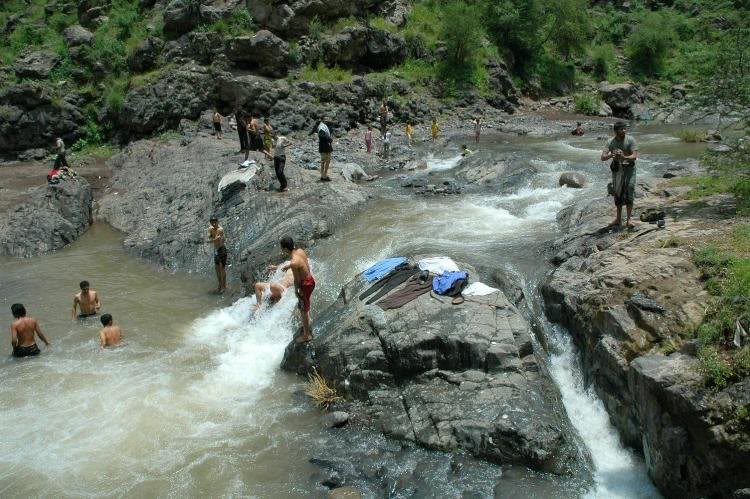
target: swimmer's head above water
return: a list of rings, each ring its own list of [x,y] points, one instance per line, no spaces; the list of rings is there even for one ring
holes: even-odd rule
[[[79,283],[79,286],[82,291],[88,291],[90,284],[88,281],[84,280]]]
[[[103,326],[107,327],[112,325],[113,319],[111,314],[103,314],[100,319]]]
[[[11,306],[12,315],[17,319],[21,318],[26,316],[26,310],[23,304],[17,303],[16,303]]]

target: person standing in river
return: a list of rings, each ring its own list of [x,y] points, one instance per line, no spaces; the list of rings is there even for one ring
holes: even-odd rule
[[[270,266],[268,270],[275,271],[278,267],[284,272],[291,268],[294,278],[295,291],[298,298],[298,307],[300,311],[302,324],[302,333],[294,340],[298,343],[306,343],[313,339],[311,328],[310,312],[311,304],[311,296],[315,288],[315,281],[312,275],[308,258],[305,252],[301,249],[296,247],[292,237],[286,236],[281,239],[279,244],[285,255],[289,256],[289,262],[279,266]]]
[[[317,132],[319,143],[319,150],[321,158],[320,173],[321,174],[320,181],[325,182],[331,181],[328,172],[330,166],[333,149],[333,140],[331,130],[324,118],[316,124],[316,125],[310,133],[311,135]]]
[[[411,121],[407,121],[405,128],[405,134],[407,138],[407,146],[411,148],[414,128],[413,127]]]
[[[72,319],[75,320],[76,318],[81,319],[99,314],[98,313],[101,307],[100,299],[98,294],[95,290],[91,289],[88,281],[84,280],[79,283],[80,292],[74,295],[72,311]],[[77,313],[77,309],[79,309],[80,313]]]
[[[214,246],[214,263],[218,282],[217,293],[223,293],[226,289],[226,267],[228,255],[225,245],[225,236],[224,229],[219,224],[218,218],[214,217],[210,218],[209,235],[209,240]]]
[[[601,155],[601,161],[612,160],[610,166],[612,173],[612,188],[616,210],[616,217],[611,225],[619,227],[622,221],[622,206],[626,205],[626,225],[627,229],[633,229],[632,214],[635,194],[636,176],[637,145],[632,136],[626,134],[627,124],[620,121],[614,124],[614,136],[607,144]]]
[[[103,314],[101,318],[101,322],[104,327],[99,331],[100,349],[102,350],[107,347],[115,347],[120,346],[122,339],[122,332],[119,326],[114,326],[112,316],[109,314]]]
[[[12,356],[18,358],[38,355],[40,351],[35,341],[35,336],[37,336],[44,342],[47,347],[51,346],[50,342],[42,332],[38,322],[35,318],[30,317],[26,317],[26,310],[23,304],[18,303],[11,305],[11,310],[14,320],[11,325],[11,343],[13,351]]]

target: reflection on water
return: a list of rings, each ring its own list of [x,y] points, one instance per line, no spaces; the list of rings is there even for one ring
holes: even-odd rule
[[[306,497],[323,492],[310,478],[315,469],[307,460],[314,452],[345,456],[350,448],[372,449],[384,445],[381,437],[363,432],[338,432],[334,438],[319,427],[317,412],[299,397],[300,379],[280,372],[277,367],[294,327],[292,294],[252,319],[253,296],[230,304],[208,293],[214,278],[167,274],[124,254],[117,233],[97,225],[75,244],[57,253],[29,260],[0,259],[0,306],[10,323],[9,304],[23,301],[31,315],[37,316],[54,346],[36,359],[13,361],[7,342],[0,360],[0,419],[6,423],[0,446],[0,490],[3,496],[55,495],[252,495],[262,497]],[[556,235],[556,212],[576,199],[601,196],[609,171],[597,158],[600,141],[593,137],[484,143],[479,146],[498,153],[510,152],[533,165],[539,173],[510,192],[431,199],[400,197],[379,201],[312,251],[318,282],[313,313],[335,299],[341,284],[376,260],[396,254],[441,253],[486,268],[508,268],[524,276],[538,276],[546,270],[541,245]],[[593,454],[595,496],[648,496],[652,493],[639,460],[621,448],[600,403],[581,389],[571,348],[562,343],[562,354],[551,363],[568,410],[588,409],[570,414]],[[401,450],[377,458],[386,466],[417,469],[418,463],[444,473],[422,471],[422,491],[457,496],[470,489],[479,495],[566,497],[581,495],[581,477],[554,478],[484,463],[467,464],[447,485],[443,479],[452,465],[449,455]],[[69,320],[73,294],[81,279],[88,279],[101,295],[104,308],[124,330],[127,346],[117,350],[98,352],[96,319],[76,323]],[[640,136],[642,151],[654,151],[639,163],[642,172],[672,160],[673,140],[657,131]],[[582,191],[557,187],[559,172],[571,169],[585,172],[591,183]],[[365,481],[356,485],[377,496]]]

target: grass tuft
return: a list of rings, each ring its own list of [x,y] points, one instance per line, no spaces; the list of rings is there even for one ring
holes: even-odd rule
[[[329,385],[327,381],[318,373],[316,369],[313,369],[313,373],[308,376],[308,381],[306,389],[306,394],[311,397],[318,407],[321,408],[327,409],[340,399],[335,389]]]
[[[313,82],[352,82],[352,72],[348,69],[343,69],[337,66],[333,68],[329,68],[323,64],[317,64],[313,67],[308,65],[301,70],[299,78],[302,80]]]

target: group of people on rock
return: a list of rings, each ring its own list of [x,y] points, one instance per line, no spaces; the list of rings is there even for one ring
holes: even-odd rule
[[[13,357],[19,358],[40,355],[40,350],[36,342],[37,337],[43,341],[46,346],[50,347],[51,343],[42,331],[38,320],[27,315],[26,307],[20,303],[16,303],[11,306],[11,312],[14,319],[11,325],[11,344]],[[74,295],[71,316],[73,320],[82,320],[99,314],[101,307],[101,301],[97,292],[90,288],[89,282],[84,280],[79,283],[80,291]],[[103,327],[98,334],[100,349],[121,346],[123,335],[120,327],[115,325],[111,314],[106,313],[101,315],[100,320]]]

